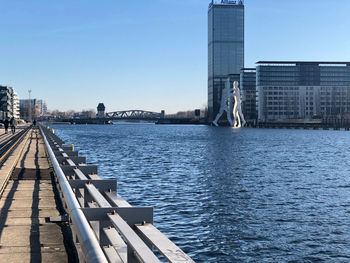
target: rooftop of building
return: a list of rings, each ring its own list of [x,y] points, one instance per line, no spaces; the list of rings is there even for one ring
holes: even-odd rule
[[[241,71],[256,71],[256,68],[242,68]]]
[[[231,5],[238,6],[236,5],[243,6],[244,4],[244,0],[212,0],[209,5],[209,9],[210,8],[215,5],[215,6],[218,5]]]
[[[346,66],[350,66],[350,62],[331,61],[259,61],[255,64],[262,65],[304,65],[322,65],[337,66],[342,65]]]

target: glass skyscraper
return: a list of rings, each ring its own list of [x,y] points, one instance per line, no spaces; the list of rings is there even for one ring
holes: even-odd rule
[[[243,1],[231,1],[227,0],[215,1],[214,0],[209,4],[208,19],[208,117],[211,122],[216,116],[220,107],[221,95],[221,91],[224,87],[228,76],[238,81],[240,80],[240,74],[241,70],[244,66],[244,5]]]

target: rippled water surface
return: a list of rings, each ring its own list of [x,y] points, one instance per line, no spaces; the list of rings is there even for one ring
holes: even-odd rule
[[[155,210],[155,225],[197,262],[350,262],[350,160],[349,156],[350,132],[339,131],[288,130],[214,128],[205,126],[173,126],[146,124],[118,124],[107,126],[79,125],[71,126],[55,125],[56,132],[66,143],[73,143],[90,164],[99,165],[99,175],[104,178],[118,178],[118,192],[134,206],[153,206]]]

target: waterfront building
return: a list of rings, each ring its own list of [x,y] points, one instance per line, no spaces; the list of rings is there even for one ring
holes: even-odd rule
[[[13,94],[13,90],[11,87],[5,86],[0,86],[0,120],[4,120],[6,118],[11,118],[13,115],[12,100]]]
[[[256,78],[256,69],[254,68],[244,68],[241,70],[240,81],[240,88],[242,96],[242,110],[246,121],[251,123],[255,123],[258,117],[257,108],[258,106],[257,101]]]
[[[76,112],[74,115],[74,118],[81,119],[89,119],[96,118],[97,115],[95,110],[91,109],[92,110],[84,110],[80,112]]]
[[[19,110],[19,98],[17,93],[14,89],[14,88],[6,86],[0,86],[0,119],[3,120],[7,118],[15,117],[17,119],[21,118],[20,117]]]
[[[19,98],[17,92],[13,89],[11,90],[13,91],[12,98],[12,113],[14,118],[19,119],[20,117],[20,113]]]
[[[29,110],[30,108],[32,112],[31,115],[31,116],[34,120],[34,118],[40,118],[38,117],[47,115],[47,105],[45,101],[41,99],[30,99],[32,100],[26,99],[21,99],[20,102],[20,114],[21,118],[28,121],[30,117]]]
[[[47,115],[47,105],[45,101],[45,100],[40,99],[36,99],[35,102],[35,104],[33,105],[35,105],[39,108],[40,112],[40,116],[44,116]]]
[[[38,102],[37,104],[37,99],[21,99],[20,102],[20,118],[27,121],[31,121],[40,117],[40,108]]]
[[[209,4],[208,17],[208,120],[212,122],[220,110],[221,92],[224,88],[228,75],[238,81],[240,80],[240,72],[244,65],[244,5],[243,1],[231,1],[227,0],[215,1],[214,0]]]
[[[261,61],[257,63],[256,81],[258,93],[258,109],[259,121],[291,121],[318,119],[337,116],[343,116],[350,113],[350,62],[314,62],[276,61]]]

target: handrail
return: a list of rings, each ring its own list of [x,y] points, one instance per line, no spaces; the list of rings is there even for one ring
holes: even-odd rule
[[[144,263],[161,263],[158,259],[141,239],[130,227],[119,215],[115,215],[111,214],[113,215],[108,215],[113,224],[122,235],[128,243],[130,243],[132,247],[137,255],[140,261]]]
[[[54,133],[40,127],[46,145],[56,173],[62,200],[70,219],[72,232],[74,237],[78,236],[78,241],[74,240],[80,260],[84,262],[141,262],[145,263],[160,262],[152,250],[156,248],[164,257],[168,261],[172,263],[187,262],[195,262],[155,227],[153,225],[153,207],[133,207],[117,193],[117,179],[101,179],[97,174],[97,166],[86,166],[86,157],[78,157],[78,152],[58,138]]]
[[[40,128],[41,132],[49,155],[62,190],[69,212],[71,219],[77,228],[77,233],[82,249],[84,252],[86,262],[93,263],[106,263],[108,262],[99,244],[99,243],[84,214],[82,211],[73,191],[57,160],[41,127]]]

